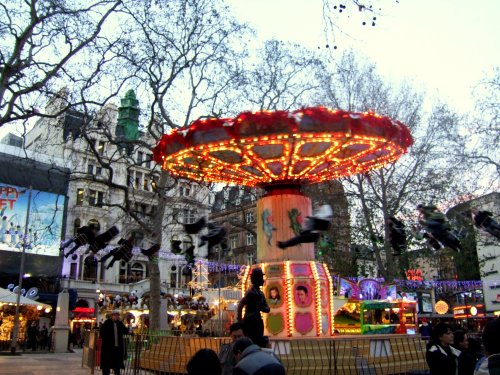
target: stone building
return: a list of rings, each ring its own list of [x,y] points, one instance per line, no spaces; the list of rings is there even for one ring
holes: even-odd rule
[[[120,107],[109,103],[91,115],[73,110],[66,111],[60,116],[53,118],[41,118],[27,134],[24,143],[26,149],[64,161],[64,166],[72,171],[68,189],[66,227],[63,236],[65,240],[72,238],[80,227],[91,224],[97,226],[101,233],[116,225],[120,232],[108,246],[95,255],[87,254],[84,246],[65,259],[62,270],[63,286],[77,289],[80,298],[86,299],[91,307],[97,298],[96,289],[111,294],[126,294],[134,290],[141,294],[149,291],[148,270],[148,258],[140,253],[140,248],[149,248],[155,242],[146,229],[151,228],[158,203],[158,194],[165,194],[169,199],[163,218],[161,249],[159,253],[159,264],[163,289],[173,291],[185,288],[191,279],[191,272],[183,254],[172,254],[172,241],[178,240],[182,249],[197,245],[197,239],[184,233],[181,223],[190,223],[200,216],[207,216],[213,201],[213,195],[206,186],[168,177],[167,188],[158,189],[161,170],[152,159],[151,147],[158,142],[149,133],[142,130],[139,119],[139,103],[131,89],[121,101]],[[134,235],[133,257],[128,263],[122,260],[107,268],[109,262],[103,263],[99,261],[105,254],[115,247],[120,238],[126,239]],[[68,99],[68,93],[64,90],[48,104],[46,113],[59,113]],[[194,255],[205,256],[203,248],[195,248]]]

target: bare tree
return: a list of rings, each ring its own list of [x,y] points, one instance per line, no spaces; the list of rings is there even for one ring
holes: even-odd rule
[[[244,99],[250,103],[250,107],[260,110],[286,110],[295,109],[305,105],[310,105],[318,87],[318,83],[310,79],[319,67],[319,59],[314,52],[297,45],[285,43],[277,40],[268,40],[258,52],[257,63],[246,72],[246,85],[244,85]]]
[[[96,82],[92,79],[102,68],[102,63],[84,68],[80,65],[77,69],[72,69],[71,64],[78,58],[90,53],[103,57],[113,42],[103,35],[103,30],[110,17],[120,8],[121,0],[74,1],[70,2],[41,0],[19,0],[0,4],[0,126],[14,122],[47,115],[41,111],[47,99],[54,96],[64,84],[75,86],[84,82],[86,87],[92,86],[92,90],[96,90]],[[61,113],[51,113],[52,117]]]
[[[386,279],[391,279],[399,274],[397,258],[393,257],[390,243],[387,239],[389,228],[384,224],[387,218],[398,215],[411,221],[413,210],[418,203],[438,202],[447,197],[456,195],[459,190],[455,177],[460,170],[458,165],[450,165],[447,161],[447,129],[456,127],[461,119],[444,105],[436,105],[430,114],[426,117],[423,108],[423,96],[405,85],[399,88],[394,88],[386,84],[377,74],[374,66],[360,64],[352,53],[347,53],[333,70],[322,77],[324,92],[324,101],[338,108],[363,112],[370,110],[399,120],[409,126],[415,139],[415,143],[410,149],[408,153],[395,163],[368,173],[347,178],[344,185],[353,211],[354,225],[353,232],[358,234],[356,242],[368,245],[373,248],[379,271]]]
[[[448,134],[452,147],[450,151],[455,158],[455,162],[459,163],[472,172],[474,171],[477,179],[481,181],[482,187],[485,191],[497,189],[500,182],[500,153],[498,146],[500,139],[500,128],[499,124],[500,112],[500,68],[497,67],[475,87],[473,94],[476,99],[476,108],[473,114],[471,114],[463,122],[464,125],[457,131],[450,130]]]

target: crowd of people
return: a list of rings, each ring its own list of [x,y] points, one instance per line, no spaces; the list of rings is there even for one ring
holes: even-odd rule
[[[427,346],[426,358],[430,371],[430,375],[496,375],[500,374],[500,318],[496,318],[486,325],[482,334],[482,348],[478,341],[468,335],[467,332],[461,329],[453,330],[451,326],[443,322],[437,324],[427,331],[430,333],[430,340]]]
[[[50,349],[51,343],[51,337],[49,333],[49,330],[45,324],[43,324],[40,326],[34,321],[28,326],[26,334],[27,339],[26,344],[26,349],[31,349],[32,351],[41,350],[46,350]]]

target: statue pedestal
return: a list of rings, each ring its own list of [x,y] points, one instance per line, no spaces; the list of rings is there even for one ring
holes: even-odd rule
[[[59,293],[58,297],[58,301],[56,311],[55,325],[52,328],[53,332],[54,348],[54,353],[62,353],[68,351],[68,338],[70,329],[69,322],[69,294],[66,289]]]
[[[68,352],[68,341],[70,328],[69,326],[65,327],[58,327],[54,326],[52,329],[53,331],[54,349],[54,353],[64,353]]]

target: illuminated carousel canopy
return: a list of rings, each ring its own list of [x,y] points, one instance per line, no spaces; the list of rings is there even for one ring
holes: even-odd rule
[[[198,181],[254,186],[264,186],[272,184],[293,184],[314,183],[369,171],[397,160],[413,142],[408,128],[400,122],[371,112],[357,113],[317,107],[298,110],[293,112],[279,111],[245,112],[232,119],[200,119],[187,126],[164,135],[154,150],[154,159],[173,175]]]

